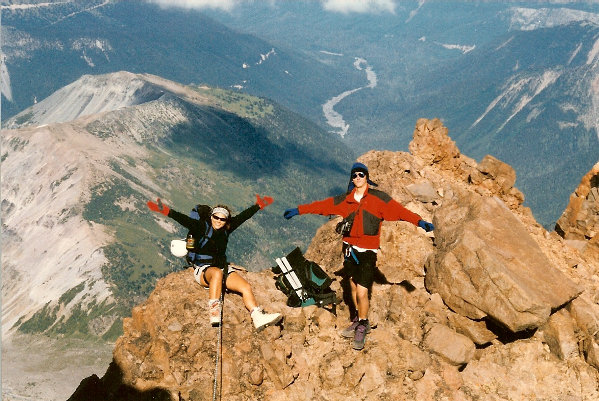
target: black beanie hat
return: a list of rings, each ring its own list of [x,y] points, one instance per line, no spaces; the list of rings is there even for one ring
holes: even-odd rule
[[[373,186],[377,186],[377,184],[373,182],[369,179],[369,174],[367,166],[364,164],[359,162],[355,162],[352,166],[350,173],[350,180],[348,186],[348,191],[346,192],[351,192],[355,186],[352,179],[352,175],[356,172],[360,171],[365,173],[368,184]]]

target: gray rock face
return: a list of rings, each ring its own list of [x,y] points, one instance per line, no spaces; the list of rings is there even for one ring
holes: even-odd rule
[[[426,287],[432,292],[438,292],[449,307],[463,315],[477,320],[488,317],[515,332],[541,326],[547,321],[552,310],[570,301],[581,292],[573,282],[553,266],[522,224],[498,198],[481,197],[470,194],[462,194],[449,203],[438,209],[435,215],[436,237],[439,249],[427,261]]]

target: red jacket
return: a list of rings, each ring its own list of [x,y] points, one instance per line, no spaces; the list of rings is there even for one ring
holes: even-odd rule
[[[403,220],[417,225],[421,218],[418,214],[411,212],[384,192],[368,187],[361,201],[357,202],[354,198],[355,188],[348,194],[344,194],[311,203],[298,206],[299,214],[341,215],[344,219],[356,211],[352,228],[349,236],[344,236],[343,240],[349,244],[368,249],[378,249],[380,245],[380,226],[384,220],[392,221]]]

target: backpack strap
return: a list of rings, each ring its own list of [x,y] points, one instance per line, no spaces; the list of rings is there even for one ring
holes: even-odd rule
[[[214,231],[212,225],[211,225],[207,223],[209,222],[205,221],[206,228],[205,233],[201,240],[200,241],[197,246],[198,249],[202,249],[206,244],[212,236]]]

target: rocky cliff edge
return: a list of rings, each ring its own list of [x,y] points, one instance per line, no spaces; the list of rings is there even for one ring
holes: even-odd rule
[[[512,167],[489,155],[479,163],[461,154],[439,120],[418,120],[408,152],[372,151],[359,158],[371,170],[371,178],[383,190],[437,227],[431,235],[406,222],[384,222],[379,262],[380,276],[372,290],[370,320],[376,326],[368,336],[364,351],[356,351],[337,332],[348,324],[350,313],[341,270],[341,238],[333,231],[338,218],[329,220],[317,232],[305,256],[321,265],[335,280],[332,286],[339,300],[336,315],[318,307],[289,308],[284,295],[275,288],[270,265],[258,273],[243,273],[250,281],[260,303],[285,315],[284,324],[256,333],[238,295],[226,295],[222,350],[222,399],[231,400],[491,400],[599,400],[599,257],[591,250],[596,243],[597,211],[596,173],[589,173],[588,190],[574,197],[584,197],[585,206],[569,206],[563,220],[579,221],[577,230],[586,232],[573,241],[563,234],[570,231],[560,222],[558,232],[547,232],[523,205],[524,195],[514,187],[516,175]],[[209,292],[195,283],[190,268],[161,278],[152,294],[124,322],[124,332],[115,345],[113,362],[104,376],[85,378],[70,400],[207,400],[212,399],[218,330],[208,325],[206,306]],[[589,211],[588,218],[576,220],[568,210]]]

